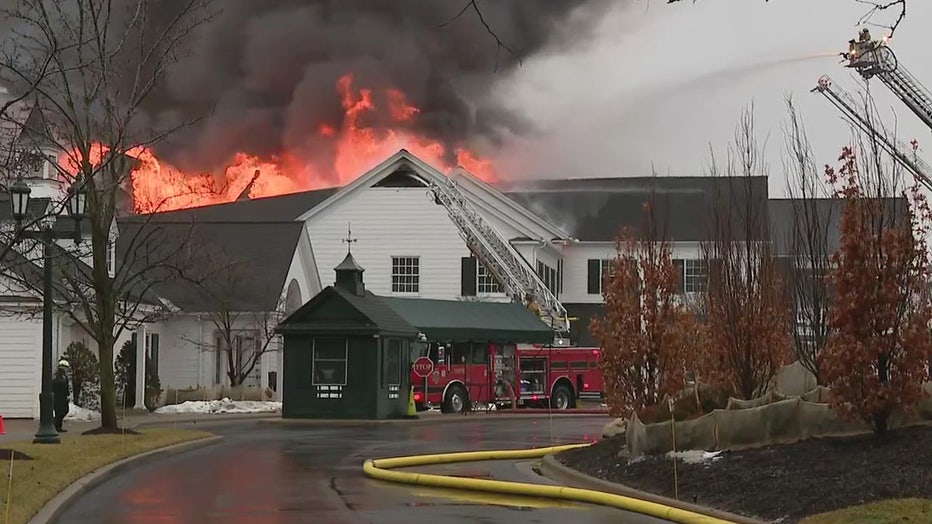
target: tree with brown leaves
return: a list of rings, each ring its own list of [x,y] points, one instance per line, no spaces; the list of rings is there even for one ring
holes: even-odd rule
[[[789,309],[769,235],[765,188],[754,182],[765,169],[760,163],[760,150],[755,142],[753,112],[749,108],[741,119],[725,170],[720,170],[712,159],[712,175],[717,178],[713,192],[709,239],[702,244],[702,250],[709,272],[708,286],[704,304],[707,328],[707,349],[703,353],[703,378],[743,399],[749,399],[763,394],[780,368],[791,359]]]
[[[826,176],[837,189],[836,196],[844,201],[841,219],[841,245],[833,257],[834,268],[830,275],[833,292],[829,314],[830,340],[822,356],[822,369],[833,394],[832,404],[840,415],[850,420],[861,420],[878,436],[887,432],[894,417],[911,413],[923,395],[923,383],[932,349],[929,327],[932,310],[926,290],[929,272],[924,223],[929,219],[929,208],[917,185],[912,188],[911,200],[885,197],[884,182],[870,166],[863,174],[859,168],[866,163],[858,160],[853,148],[845,147],[839,159],[841,165],[838,172],[826,165]]]
[[[603,377],[607,402],[612,416],[628,416],[634,411],[659,404],[665,395],[683,388],[686,370],[682,350],[692,333],[680,328],[690,313],[674,299],[680,276],[672,260],[669,240],[658,234],[651,204],[644,204],[646,226],[639,239],[631,230],[623,230],[616,239],[617,255],[605,276],[603,285],[604,315],[593,318],[590,329],[602,347],[600,366]]]

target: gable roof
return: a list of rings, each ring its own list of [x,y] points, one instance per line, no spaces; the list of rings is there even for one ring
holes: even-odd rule
[[[194,245],[192,256],[196,262],[209,267],[192,277],[199,285],[183,279],[167,279],[157,282],[153,287],[157,294],[185,312],[212,312],[220,310],[231,312],[272,312],[278,310],[286,279],[303,227],[299,222],[206,222],[161,221],[153,219],[146,221],[123,220],[119,223],[120,233],[117,239],[117,250],[124,259],[131,243],[140,243],[141,228],[158,229],[158,238],[178,238]],[[188,246],[174,246],[180,249],[188,249]]]
[[[407,322],[392,308],[385,302],[384,298],[367,291],[363,296],[355,295],[336,286],[328,286],[282,321],[276,328],[277,333],[302,332],[322,332],[353,331],[375,332],[413,337],[418,334],[418,330]],[[328,318],[315,319],[314,314],[326,301],[335,298],[349,304],[354,310],[367,319],[367,325],[349,325],[345,320]]]
[[[622,227],[629,227],[641,232],[644,216],[643,205],[653,194],[659,231],[665,231],[670,239],[676,241],[701,241],[709,238],[707,222],[715,204],[717,195],[721,195],[731,206],[736,200],[766,206],[768,197],[767,178],[763,176],[751,177],[749,189],[745,191],[743,182],[734,183],[733,177],[674,177],[653,176],[641,177],[544,180],[512,184],[506,188],[506,196],[565,229],[580,241],[612,242]]]
[[[261,198],[238,200],[233,202],[196,207],[158,213],[153,215],[155,219],[163,223],[175,221],[182,222],[235,222],[239,223],[250,222],[280,222],[297,220],[300,215],[316,207],[338,191],[338,187],[327,188]]]
[[[361,188],[369,187],[390,176],[401,168],[407,167],[413,169],[416,175],[427,179],[432,182],[445,183],[449,177],[432,166],[404,149],[399,151],[337,191],[324,201],[299,216],[297,220],[306,221],[322,212],[346,196]],[[549,231],[553,238],[566,238],[566,234],[558,228],[511,201],[492,186],[483,182],[466,170],[460,167],[453,171],[452,176],[468,182],[480,188],[497,201],[502,203],[520,215]],[[466,193],[476,199],[484,199],[470,190],[468,184],[459,186]],[[515,223],[515,219],[510,215],[504,215],[507,220]],[[518,229],[527,229],[519,224],[515,224]]]
[[[546,344],[552,343],[554,335],[553,330],[521,304],[474,301],[466,301],[389,297],[381,297],[385,302],[410,324],[416,327],[432,341],[447,342],[537,343]]]
[[[473,175],[462,167],[457,167],[450,176],[457,181],[460,188],[465,188],[461,183],[464,179],[467,183],[465,189],[470,193],[476,194],[469,190],[469,184],[474,185],[480,190],[492,196],[496,201],[504,204],[510,211],[518,214],[549,233],[552,239],[569,239],[573,236],[564,229],[542,218],[531,210],[504,194],[497,188]],[[480,196],[476,195],[480,203],[485,201]],[[493,207],[493,211],[497,214],[502,213]],[[510,218],[507,212],[501,218]]]

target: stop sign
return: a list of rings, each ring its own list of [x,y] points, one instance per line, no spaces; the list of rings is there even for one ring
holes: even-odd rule
[[[414,361],[413,367],[414,371],[419,377],[424,378],[430,375],[434,369],[434,365],[431,359],[425,356],[421,356]]]

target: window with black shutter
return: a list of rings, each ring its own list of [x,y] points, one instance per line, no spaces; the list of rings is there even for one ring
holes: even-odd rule
[[[477,286],[477,266],[478,260],[470,256],[461,258],[461,296],[476,296]]]
[[[602,264],[600,259],[588,259],[587,284],[587,290],[588,294],[595,295],[600,294],[601,292]]]

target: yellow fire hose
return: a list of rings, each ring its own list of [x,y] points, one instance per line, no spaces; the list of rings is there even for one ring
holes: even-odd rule
[[[365,474],[371,478],[397,483],[542,498],[558,499],[600,505],[651,516],[682,524],[734,524],[728,521],[686,510],[606,492],[561,486],[455,477],[433,474],[391,471],[396,468],[491,460],[517,460],[538,458],[568,450],[588,446],[592,444],[572,444],[559,446],[531,449],[464,452],[374,459],[367,459],[362,466]]]

